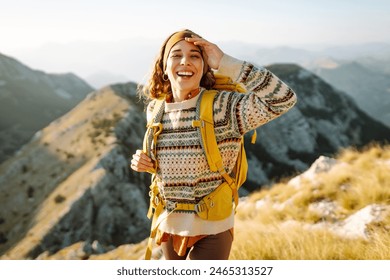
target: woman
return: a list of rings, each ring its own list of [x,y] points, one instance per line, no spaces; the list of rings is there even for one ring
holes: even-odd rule
[[[198,203],[202,198],[217,188],[223,180],[220,174],[209,169],[196,128],[191,127],[192,121],[197,119],[196,111],[197,101],[204,91],[213,87],[215,82],[214,73],[230,77],[233,81],[243,84],[248,94],[221,90],[215,97],[213,107],[215,134],[226,172],[230,174],[234,167],[240,148],[240,138],[247,132],[278,117],[292,107],[296,102],[296,96],[288,86],[267,70],[239,60],[227,55],[216,45],[206,40],[189,30],[184,30],[172,34],[162,45],[159,56],[155,62],[151,78],[144,88],[144,92],[151,99],[147,111],[147,117],[149,121],[158,97],[165,96],[164,111],[162,117],[163,128],[157,139],[155,154],[150,157],[140,149],[134,154],[131,163],[131,168],[136,171],[143,172],[153,169],[156,161],[158,165],[157,174],[159,191],[162,195],[166,203],[165,215],[160,216],[156,243],[161,245],[165,259],[228,259],[233,239],[234,212],[226,219],[211,221],[202,219],[193,211],[172,211],[174,203]]]

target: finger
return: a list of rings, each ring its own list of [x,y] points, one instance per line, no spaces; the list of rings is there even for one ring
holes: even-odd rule
[[[152,159],[144,153],[141,154],[141,159],[147,162],[152,162]]]
[[[133,160],[132,159],[130,168],[136,171],[141,172],[147,171],[153,169],[153,164],[149,165],[150,164],[145,164],[141,162],[135,161],[137,160]]]
[[[201,40],[206,40],[200,37],[194,36],[191,37],[185,37],[185,40],[189,42],[193,42]]]
[[[140,156],[135,154],[134,156],[133,154],[133,159],[131,160],[131,164],[135,166],[149,168],[154,166],[153,162],[151,161],[149,157],[145,158],[144,158]]]
[[[130,166],[132,170],[137,171],[142,171],[140,170],[139,170],[138,166],[132,163]]]
[[[153,169],[149,167],[149,168],[142,166],[131,165],[131,169],[138,172],[145,172],[149,170],[151,170]]]
[[[213,48],[215,45],[209,42],[202,38],[196,37],[191,38],[187,37],[186,36],[186,40],[191,43],[200,48],[203,54],[205,61],[208,61],[208,57],[207,53],[213,50]]]
[[[138,156],[138,158],[142,159],[149,162],[152,162],[151,158],[145,154],[142,150],[137,150],[135,155],[133,155],[133,157],[134,159],[134,156]]]
[[[146,166],[153,167],[153,162],[146,154],[141,151],[141,153],[139,153],[133,154],[132,161],[132,163],[136,165],[141,164]]]
[[[186,37],[186,39],[189,38],[190,39],[194,38],[195,39],[203,39],[203,38],[197,35],[193,34],[189,37]]]
[[[204,39],[199,37],[186,37],[185,39],[186,41],[194,44],[195,45],[206,46],[211,44],[211,43]]]
[[[139,167],[135,165],[131,165],[131,169],[138,172],[143,172],[147,171],[147,169]]]

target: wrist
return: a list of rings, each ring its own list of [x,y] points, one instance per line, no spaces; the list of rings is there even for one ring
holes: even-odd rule
[[[211,67],[215,70],[218,70],[220,67],[222,59],[224,55],[224,54],[222,51],[216,55],[215,64],[214,66],[216,67]]]
[[[239,76],[243,62],[244,61],[242,61],[231,56],[223,53],[223,55],[220,60],[216,73],[226,76],[229,76],[234,81],[236,81],[239,77]]]

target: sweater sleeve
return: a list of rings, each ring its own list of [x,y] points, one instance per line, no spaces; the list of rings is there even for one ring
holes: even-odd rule
[[[290,87],[267,69],[261,67],[257,67],[249,63],[241,61],[225,54],[222,59],[217,73],[230,77],[233,81],[243,84],[247,91],[247,94],[235,93],[230,93],[229,98],[223,98],[232,104],[226,104],[231,110],[230,112],[241,135],[262,125],[278,117],[292,108],[297,101],[296,95]]]

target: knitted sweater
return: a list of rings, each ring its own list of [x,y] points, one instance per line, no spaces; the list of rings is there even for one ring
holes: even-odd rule
[[[166,201],[166,210],[160,216],[158,221],[160,231],[183,236],[193,236],[207,234],[216,234],[232,228],[234,224],[234,214],[224,220],[216,221],[210,221],[199,218],[194,211],[172,211],[175,202],[196,204],[203,197],[211,192],[223,182],[223,177],[217,172],[213,172],[209,169],[206,157],[202,149],[200,135],[197,128],[192,127],[192,121],[197,119],[197,104],[200,99],[202,92],[192,99],[176,103],[166,103],[162,117],[163,129],[157,140],[156,153],[151,155],[158,163],[157,177],[159,190]],[[231,173],[235,165],[240,148],[240,140],[242,135],[276,118],[291,108],[296,102],[296,95],[289,87],[268,70],[264,68],[258,68],[249,63],[238,60],[225,54],[222,59],[217,73],[231,77],[233,81],[243,84],[247,90],[246,94],[224,91],[220,91],[215,97],[213,107],[215,132],[218,145],[226,172]],[[155,103],[151,101],[148,106],[146,119],[150,120]]]

